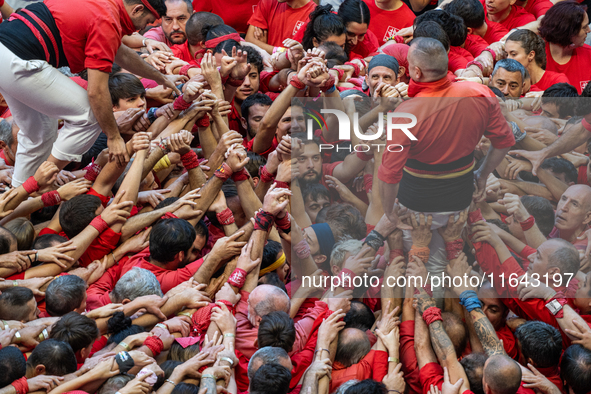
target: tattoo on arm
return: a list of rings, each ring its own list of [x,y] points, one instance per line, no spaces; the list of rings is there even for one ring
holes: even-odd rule
[[[479,339],[487,355],[490,356],[500,354],[506,354],[503,345],[497,336],[494,328],[480,307],[470,311],[470,315],[472,316],[474,328]]]
[[[429,330],[432,344],[435,352],[439,361],[442,362],[446,361],[449,357],[450,360],[457,358],[453,344],[450,339],[443,326],[442,321],[436,321],[429,325]]]
[[[204,388],[208,388],[206,394],[216,394],[217,392],[216,379],[207,378],[205,379],[201,379],[200,388],[200,390]]]

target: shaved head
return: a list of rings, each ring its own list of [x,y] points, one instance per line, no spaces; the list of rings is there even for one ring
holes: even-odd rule
[[[520,387],[522,374],[518,363],[506,355],[495,355],[490,357],[486,362],[484,368],[483,380],[484,390],[487,394],[515,394]]]
[[[448,71],[448,55],[443,45],[439,41],[432,38],[424,37],[413,39],[408,53],[409,69],[411,78],[417,82],[429,82],[439,80],[445,77]]]

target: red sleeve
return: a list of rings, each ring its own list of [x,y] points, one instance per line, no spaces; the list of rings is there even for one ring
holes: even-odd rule
[[[79,260],[82,267],[86,267],[94,261],[101,259],[116,248],[121,236],[121,233],[116,233],[110,228],[109,228],[97,237],[91,244],[80,258]]]
[[[203,263],[203,259],[202,258],[185,266],[184,268],[164,273],[159,279],[161,284],[162,292],[165,293],[183,282],[188,280],[196,273]]]
[[[587,166],[580,166],[578,169],[577,185],[578,184],[583,184],[588,185],[587,168]]]
[[[468,34],[466,39],[464,48],[474,56],[475,58],[481,54],[483,50],[487,48],[489,44],[481,37],[477,35],[472,34]]]
[[[443,382],[443,369],[438,363],[432,362],[427,364],[422,368],[420,370],[419,374],[422,387],[422,394],[428,394],[431,385],[436,386],[441,390]]]
[[[93,188],[89,188],[91,189],[86,193],[89,195],[93,195],[99,197],[104,208],[105,207],[106,208],[110,200],[110,198],[99,193],[94,189]]]
[[[87,290],[87,293],[89,300],[91,297],[97,299],[101,296],[110,293],[114,288],[117,282],[121,275],[122,264],[118,265],[115,265],[107,270],[95,283],[91,284]],[[95,309],[102,305],[98,305],[89,306],[88,309]]]
[[[546,0],[538,0],[534,4],[529,11],[533,14],[536,19],[545,14],[553,5],[552,1]]]
[[[93,348],[92,346],[91,352],[89,357],[92,357],[94,354],[95,353],[101,350],[106,346],[108,339],[109,338],[105,336],[101,336],[100,338],[93,343]]]
[[[387,145],[400,145],[404,148],[399,152],[400,148],[394,150],[397,152],[390,152],[386,150],[382,159],[382,165],[379,167],[378,174],[379,179],[390,184],[398,184],[402,178],[402,174],[403,168],[410,154],[411,140],[403,133],[393,133],[393,139]],[[394,118],[392,123],[402,124],[407,123],[407,120],[398,118],[399,119]]]
[[[452,48],[448,54],[448,70],[449,70],[453,73],[457,70],[461,69],[465,69],[469,60],[464,57],[457,54],[453,52],[453,46]]]
[[[373,361],[372,368],[372,379],[376,381],[381,382],[384,377],[388,374],[388,352],[376,350]]]
[[[260,74],[260,85],[259,90],[264,93],[270,92],[269,91],[269,84],[272,77],[276,75],[280,71],[274,71],[270,72],[266,71],[262,71]]]
[[[235,373],[236,377],[235,378],[237,386],[239,392],[246,392],[249,388],[248,369],[249,359],[245,356],[239,351],[235,349],[235,353],[239,361],[238,365],[236,366]]]
[[[491,140],[492,146],[497,149],[501,149],[511,147],[516,144],[515,138],[509,125],[502,114],[498,101],[496,98],[489,98],[489,117],[488,126],[484,134],[484,136]]]
[[[94,69],[107,73],[111,72],[114,59],[117,52],[121,44],[121,27],[113,20],[118,20],[118,18],[108,14],[104,15],[96,14],[93,19],[88,19],[93,21],[87,32],[87,39],[85,47],[85,68]]]
[[[264,30],[269,30],[268,21],[271,4],[274,0],[268,1],[270,0],[260,0],[253,14],[248,21],[248,25],[252,25],[260,28]]]
[[[193,6],[194,12],[212,12],[213,8],[210,0],[193,0],[192,4]]]
[[[27,271],[24,271],[20,273],[16,273],[4,279],[9,280],[24,280],[25,278],[25,272]]]
[[[536,249],[533,248],[527,245],[523,248],[523,249],[519,254],[519,256],[526,260],[527,260],[530,255],[536,253]],[[524,271],[525,270],[528,268],[524,267]]]
[[[316,328],[311,334],[306,344],[305,348],[290,357],[292,362],[293,367],[292,374],[292,378],[290,383],[290,387],[295,387],[297,385],[307,369],[311,364],[313,360],[314,356],[314,352],[316,347],[318,335],[318,331]],[[324,314],[321,318],[319,316],[320,324],[323,319]]]
[[[399,353],[405,380],[410,387],[410,391],[416,393],[422,393],[422,388],[419,375],[418,363],[414,347],[414,320],[402,321],[400,327],[400,349]]]

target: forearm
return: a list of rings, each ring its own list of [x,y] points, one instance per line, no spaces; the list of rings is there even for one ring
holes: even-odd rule
[[[479,171],[482,177],[486,178],[490,174],[491,174],[496,167],[502,162],[510,148],[497,149],[491,146]]]
[[[266,242],[267,236],[267,232],[260,230],[255,230],[252,235],[253,244],[250,259],[253,261],[260,258],[262,260],[264,246]],[[247,292],[252,292],[258,284],[258,281],[260,269],[260,262],[253,270],[248,273],[247,278],[244,285],[242,289]]]
[[[470,315],[472,318],[474,329],[486,353],[489,357],[497,354],[506,355],[505,351],[501,342],[498,338],[494,329],[494,328],[480,307],[471,311]]]
[[[392,214],[394,207],[394,201],[396,200],[399,187],[399,183],[393,184],[388,183],[384,182],[381,182],[380,187],[380,194],[383,208],[386,215],[389,216]]]
[[[311,220],[305,209],[305,206],[298,180],[294,180],[291,185],[292,191],[291,201],[292,207],[292,215],[298,225],[302,228],[308,227],[312,225]]]
[[[228,124],[228,117],[226,116],[222,116],[218,114],[213,115],[213,121],[217,130],[218,134],[220,137],[229,131],[230,131]],[[232,99],[228,100],[226,97],[225,101],[232,102]]]
[[[43,208],[44,206],[43,202],[39,196],[35,198],[29,199],[15,206],[14,212],[9,215],[0,221],[0,225],[3,225],[16,218],[20,217],[24,217]]]
[[[450,339],[443,326],[443,322],[439,320],[434,322],[429,325],[429,331],[432,345],[438,360],[442,366],[448,366],[449,362],[453,360],[457,361],[455,350],[453,344]]]
[[[209,127],[199,127],[198,131],[199,137],[199,141],[200,141],[203,152],[205,158],[208,159],[213,155],[218,146],[218,142],[214,136],[212,132],[210,125]],[[211,165],[210,163],[210,168],[212,168]]]
[[[139,231],[149,226],[157,220],[168,212],[168,207],[163,207],[163,208],[140,214],[132,216],[126,221],[121,230],[121,240],[124,241],[131,237]]]
[[[91,108],[102,130],[107,136],[108,139],[120,137],[120,134],[118,126],[113,114],[113,108],[110,94],[108,86],[108,74],[97,70],[88,69],[88,97]]]
[[[544,149],[545,157],[551,157],[556,156],[564,153],[568,153],[587,141],[591,137],[591,133],[586,130],[581,123],[579,123],[573,127],[566,133],[561,136],[558,140],[546,148]]]
[[[275,100],[269,109],[265,114],[260,125],[259,131],[255,137],[255,140],[253,146],[253,151],[260,154],[268,149],[271,145],[276,133],[276,129],[278,124],[286,110],[290,107],[292,98],[300,91],[294,87],[290,83]]]
[[[540,181],[545,185],[548,190],[552,195],[555,201],[559,201],[563,193],[568,189],[568,185],[564,183],[546,170],[541,168],[538,168],[537,175]]]
[[[250,25],[245,38],[246,41],[249,42],[266,51],[267,53],[272,54],[273,52],[274,46],[270,45],[265,42],[259,40],[254,37],[254,32],[255,26],[251,25]]]

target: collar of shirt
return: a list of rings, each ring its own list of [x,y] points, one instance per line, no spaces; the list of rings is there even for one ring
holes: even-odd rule
[[[408,90],[408,96],[413,97],[420,93],[425,93],[427,94],[448,88],[451,84],[447,76],[437,81],[427,82],[417,82],[411,79]]]
[[[134,25],[124,5],[122,0],[118,0],[116,3],[118,7],[119,11],[121,24],[122,28],[122,35],[129,35],[137,30]]]

